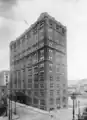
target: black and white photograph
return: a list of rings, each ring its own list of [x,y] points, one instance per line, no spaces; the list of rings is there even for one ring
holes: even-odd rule
[[[0,0],[0,120],[87,120],[87,0]]]

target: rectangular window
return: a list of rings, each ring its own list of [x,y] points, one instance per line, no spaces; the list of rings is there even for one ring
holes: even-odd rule
[[[56,98],[56,104],[59,104],[60,106],[60,98]]]
[[[58,76],[60,75],[56,76],[56,81],[60,81],[60,76]]]
[[[18,72],[18,88],[22,87],[21,86],[21,75],[19,70]],[[23,76],[24,76],[24,75],[23,74]]]
[[[60,66],[58,64],[56,67],[56,73],[59,73],[60,71]]]
[[[37,61],[38,63],[38,57],[36,53],[33,55],[33,63],[34,65]]]
[[[16,41],[14,44],[14,49],[16,49]]]
[[[28,88],[32,88],[32,84],[29,84],[28,82]]]
[[[43,41],[39,41],[38,46],[39,44],[39,48],[40,48],[44,46],[44,41],[42,40]]]
[[[40,27],[42,28],[44,26],[45,22],[46,21],[42,20],[40,22]]]
[[[50,75],[50,81],[53,81],[53,77],[54,76]]]
[[[56,24],[56,30],[58,30],[59,31],[61,27],[59,24]]]
[[[63,28],[62,29],[62,34],[65,35],[66,30]]]
[[[54,83],[50,83],[50,88],[53,88],[54,87]]]
[[[40,97],[45,97],[45,91],[44,90],[40,90]]]
[[[64,88],[63,92],[64,96],[66,94],[66,90]]]
[[[59,42],[60,45],[64,46],[65,43],[64,42],[62,38],[61,39]],[[62,36],[61,35],[61,37],[62,37]]]
[[[44,28],[41,28],[39,31],[39,41],[43,40],[44,38]]]
[[[40,61],[43,60],[44,60],[44,50],[40,50]]]
[[[38,73],[38,66],[34,66],[34,73]]]
[[[35,82],[34,87],[35,88],[39,88],[39,84],[38,83],[36,84]]]
[[[53,27],[53,22],[50,18],[48,22],[49,27],[53,28],[51,27]]]
[[[17,70],[15,73],[15,88],[17,88]]]
[[[35,74],[34,75],[34,81],[38,81],[38,73],[37,73]]]
[[[32,95],[32,91],[30,90],[28,90],[28,94],[29,96]]]
[[[32,79],[32,74],[29,74],[28,77],[28,79]]]
[[[34,26],[33,29],[33,34],[35,35],[37,32],[37,26]]]
[[[38,102],[39,102],[37,98],[34,98],[33,101],[34,104],[38,104]]]
[[[66,104],[66,97],[63,96],[62,100],[64,104],[65,102]]]
[[[39,65],[39,67],[40,71],[44,71],[44,63],[43,63]]]
[[[49,54],[53,54],[52,53],[52,50],[50,48],[49,50]],[[51,56],[52,56],[53,55],[51,55]]]
[[[37,97],[39,96],[39,92],[37,90],[35,91],[34,92],[34,96],[38,96]]]
[[[44,71],[40,71],[39,74],[40,77],[44,77]]]
[[[44,81],[44,71],[40,71],[39,74],[39,79],[40,81]]]
[[[53,42],[49,40],[49,46],[52,47],[53,46]]]
[[[28,68],[28,75],[31,75],[32,73],[32,68]]]
[[[50,100],[50,104],[54,104],[54,98],[50,98],[49,102]]]
[[[40,86],[40,88],[45,88],[45,87],[44,83],[41,83]]]
[[[27,33],[24,37],[25,37],[26,40],[28,37]]]
[[[25,82],[26,81],[22,80],[23,86],[24,89],[25,87]]]
[[[50,96],[53,96],[54,94],[54,90],[50,90]]]
[[[44,81],[44,78],[43,77],[39,77],[39,81]]]
[[[52,57],[49,56],[49,60],[52,61]]]
[[[49,40],[53,40],[53,29],[52,28],[48,28],[48,38]]]
[[[60,89],[57,90],[57,95],[60,95]]]
[[[49,67],[49,72],[52,72],[52,64],[50,62]]]
[[[40,100],[40,105],[46,105],[46,104],[45,100]]]
[[[34,35],[35,41],[36,44],[38,41],[38,34],[36,34]]]
[[[56,31],[54,32],[55,36],[54,34],[55,38],[55,39],[56,44],[57,42],[56,47],[58,43],[59,45],[59,33]]]
[[[30,55],[28,58],[28,63],[29,65],[32,64],[32,57]]]
[[[30,78],[28,78],[28,83],[32,83],[32,77]]]
[[[49,60],[53,61],[52,60],[53,56],[53,52],[50,48],[49,51]]]

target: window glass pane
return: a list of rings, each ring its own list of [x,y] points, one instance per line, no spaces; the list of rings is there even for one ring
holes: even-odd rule
[[[51,40],[53,39],[53,29],[52,28],[48,28],[48,39]]]
[[[44,90],[40,90],[40,97],[45,97],[45,91]]]
[[[44,71],[41,71],[39,74],[39,79],[40,81],[44,81]]]
[[[38,73],[37,73],[35,74],[34,75],[34,81],[38,81]]]
[[[49,72],[52,72],[52,64],[49,64]]]
[[[50,96],[53,96],[54,94],[54,90],[50,90]]]
[[[50,81],[53,81],[53,76],[51,74],[49,77]]]
[[[39,88],[39,85],[35,83],[34,86],[34,88]]]
[[[38,66],[34,66],[34,73],[38,73]]]
[[[49,104],[54,104],[54,99],[52,98],[50,98],[49,102],[51,103]]]
[[[44,50],[40,50],[40,60],[44,60]]]
[[[44,28],[41,28],[39,31],[39,41],[43,40],[44,38]]]
[[[40,88],[44,88],[45,87],[43,82],[42,84],[41,82],[40,87]]]
[[[53,88],[54,87],[54,83],[50,83],[50,88]]]
[[[45,105],[46,104],[45,100],[40,100],[40,105]]]
[[[43,63],[39,65],[39,67],[40,71],[44,71],[44,63]]]

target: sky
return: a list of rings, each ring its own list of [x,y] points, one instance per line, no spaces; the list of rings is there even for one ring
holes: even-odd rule
[[[56,20],[60,22],[67,27],[67,60],[68,68],[67,66],[68,74],[68,80],[75,80],[80,79],[87,78],[87,39],[87,0],[0,0],[0,71],[2,70],[6,70],[10,68],[9,63],[9,56],[10,58],[9,49],[9,43],[14,40],[22,33],[33,23],[35,22],[42,12],[49,12],[47,13],[54,17],[55,17]],[[27,24],[23,21],[26,20],[28,24]]]

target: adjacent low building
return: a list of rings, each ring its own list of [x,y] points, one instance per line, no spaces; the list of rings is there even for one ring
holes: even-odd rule
[[[48,110],[56,109],[60,106],[61,107],[67,107],[68,98],[67,93],[67,52],[66,37],[66,33],[67,31],[65,26],[64,26],[59,22],[58,22],[52,17],[46,13],[42,13],[36,22],[18,38],[10,43],[10,87],[11,91],[15,92],[19,91],[25,93],[28,97],[26,100],[27,104],[41,109]]]
[[[10,75],[9,71],[1,71],[0,74],[0,101],[1,101],[3,93],[7,95],[8,91],[9,76]]]
[[[10,74],[9,71],[1,71],[0,74],[0,86],[8,86]]]

